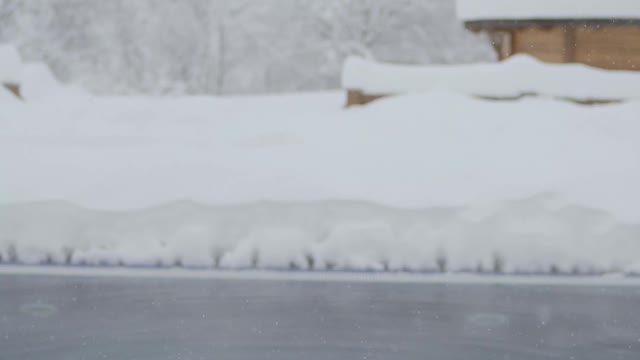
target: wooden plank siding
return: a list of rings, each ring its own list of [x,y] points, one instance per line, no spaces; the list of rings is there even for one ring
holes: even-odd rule
[[[567,54],[567,47],[565,42],[566,38],[565,29],[560,26],[537,26],[535,27],[527,27],[514,29],[512,33],[512,49],[514,54],[523,53],[529,54],[536,57],[542,61],[554,63],[561,63],[566,62]]]
[[[628,70],[640,70],[640,26],[613,26],[581,26],[576,28],[576,52],[575,61],[598,67],[609,69]]]
[[[553,22],[531,22],[509,26],[504,22],[497,23],[496,28],[484,23],[481,27],[476,24],[468,26],[471,30],[488,32],[501,59],[505,59],[505,54],[515,54],[522,53],[532,55],[543,61],[553,63],[565,63],[576,62],[607,69],[624,70],[640,70],[640,22],[589,22],[561,21]],[[511,42],[510,46],[495,40],[500,39],[506,41],[510,36]]]

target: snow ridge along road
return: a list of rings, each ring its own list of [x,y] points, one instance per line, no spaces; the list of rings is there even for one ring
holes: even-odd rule
[[[449,271],[600,274],[604,272],[637,272],[640,252],[640,158],[640,102],[590,107],[542,99],[498,103],[472,99],[466,96],[439,92],[385,99],[365,108],[342,109],[342,93],[226,98],[63,98],[35,103],[8,103],[0,106],[0,218],[0,253],[3,262],[151,266],[196,266],[230,268]]]

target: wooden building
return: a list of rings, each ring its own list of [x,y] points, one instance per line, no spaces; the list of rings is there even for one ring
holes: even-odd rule
[[[457,0],[457,8],[458,16],[469,30],[488,33],[501,60],[517,53],[530,54],[545,62],[560,63],[576,62],[607,69],[630,70],[640,70],[640,0],[498,0]]]
[[[503,60],[515,54],[527,54],[549,63],[579,63],[606,69],[640,71],[640,0],[456,0],[457,17],[472,31],[488,33],[499,59]],[[347,106],[366,104],[382,97],[411,91],[390,91],[378,83],[372,89],[370,82],[362,80],[368,76],[355,77],[361,82],[353,81],[352,74],[362,73],[362,65],[346,64],[343,75],[343,85],[347,91]],[[414,70],[393,70],[391,75],[381,67],[367,69],[367,75],[373,78],[383,77],[389,88],[394,88],[397,82],[414,84],[419,80],[425,82],[419,89],[429,88],[429,82],[448,83],[447,79],[431,76],[417,76]],[[626,100],[625,95],[614,98],[608,93],[601,97],[584,99],[567,94],[555,97],[584,104],[596,104]],[[624,78],[626,82],[634,82],[636,73],[610,72],[607,76]],[[514,97],[492,97],[477,91],[471,95],[497,100],[508,100]],[[591,77],[601,78],[603,74],[587,70]],[[571,72],[580,67],[562,67],[562,72]],[[618,86],[616,82],[607,92],[614,93]],[[458,73],[453,76],[451,81],[459,80],[462,75]],[[465,69],[452,69],[453,73]],[[532,84],[526,84],[523,91]],[[536,70],[546,73],[545,69]],[[470,78],[469,82],[478,81]]]

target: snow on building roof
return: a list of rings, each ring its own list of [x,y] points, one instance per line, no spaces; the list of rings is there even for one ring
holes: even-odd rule
[[[521,54],[513,56],[502,62],[473,64],[412,66],[377,63],[354,57],[348,59],[344,65],[342,81],[343,88],[350,90],[359,90],[372,95],[401,94],[444,90],[470,95],[494,97],[516,97],[526,94],[534,94],[544,96],[573,99],[579,101],[636,99],[640,97],[640,72],[617,70],[605,70],[581,64],[554,64],[544,63],[530,56]]]
[[[457,0],[457,10],[458,18],[465,21],[508,20],[548,20],[571,19],[640,19],[640,0],[509,0]]]

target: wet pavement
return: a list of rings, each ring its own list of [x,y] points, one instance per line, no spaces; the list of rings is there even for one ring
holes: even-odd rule
[[[0,275],[0,360],[103,359],[181,359],[294,359],[298,360],[335,359],[419,359],[502,360],[557,359],[594,360],[640,360],[640,287],[556,286],[532,285],[371,283],[276,281],[204,279],[112,278]]]

